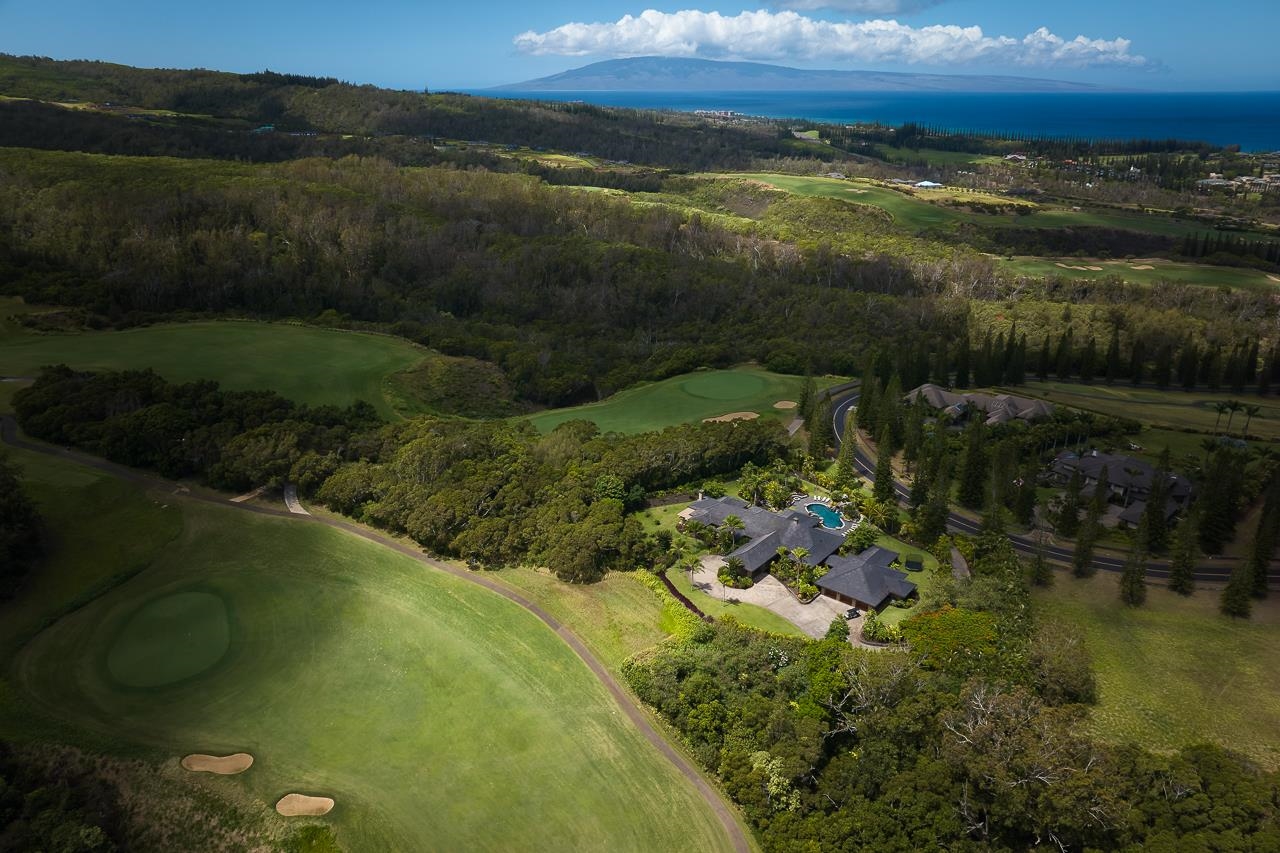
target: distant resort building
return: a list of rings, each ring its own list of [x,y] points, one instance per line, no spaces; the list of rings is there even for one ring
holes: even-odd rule
[[[1054,409],[1053,405],[1045,401],[1004,394],[994,395],[975,393],[954,393],[936,385],[927,383],[907,393],[904,398],[909,403],[922,398],[927,405],[943,412],[956,420],[965,420],[975,411],[986,415],[985,421],[987,425],[1003,424],[1015,420],[1031,421],[1052,416]]]
[[[762,576],[779,554],[779,549],[805,549],[803,562],[811,566],[827,565],[829,571],[815,582],[822,594],[853,606],[878,609],[893,599],[906,599],[916,594],[916,585],[906,578],[906,574],[890,567],[900,556],[893,551],[875,546],[855,556],[843,557],[836,554],[846,538],[847,530],[837,532],[824,528],[818,516],[798,509],[774,512],[750,504],[738,498],[727,497],[699,499],[679,514],[678,526],[682,529],[690,520],[714,527],[722,526],[729,516],[736,516],[744,523],[739,535],[747,540],[725,558],[741,558],[746,570],[755,578]]]

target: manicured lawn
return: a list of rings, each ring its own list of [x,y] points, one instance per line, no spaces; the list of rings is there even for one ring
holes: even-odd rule
[[[1104,573],[1084,582],[1059,570],[1054,587],[1034,592],[1037,611],[1066,620],[1080,631],[1093,658],[1099,684],[1100,700],[1092,715],[1094,730],[1105,739],[1136,741],[1154,749],[1173,749],[1189,743],[1211,741],[1244,753],[1269,769],[1280,767],[1280,636],[1280,605],[1273,600],[1257,605],[1251,621],[1230,620],[1217,614],[1218,592],[1206,590],[1186,599],[1152,585],[1147,606],[1134,610],[1119,603],[1116,574]]]
[[[634,387],[621,392],[599,403],[547,411],[529,417],[536,428],[544,433],[569,420],[582,419],[593,421],[603,432],[640,433],[736,412],[753,412],[762,417],[789,422],[796,414],[795,410],[780,410],[773,407],[779,401],[797,401],[804,383],[803,377],[776,374],[752,366],[726,370],[704,370]],[[837,384],[838,379],[818,380],[818,386]]]
[[[923,160],[931,165],[967,165],[977,163],[999,162],[1002,158],[998,156],[921,148],[914,149],[883,145],[875,145],[876,156],[887,161],[897,163],[908,162],[915,163]]]
[[[1060,258],[1019,257],[1012,260],[1001,261],[1002,265],[1018,273],[1033,276],[1058,276],[1076,279],[1096,280],[1111,276],[1118,276],[1129,282],[1144,284],[1168,281],[1211,287],[1224,286],[1247,289],[1274,290],[1280,289],[1280,282],[1260,271],[1196,264],[1177,263],[1161,259],[1115,260]]]
[[[680,572],[673,569],[668,572],[668,576],[678,590],[692,601],[706,614],[718,619],[727,616],[731,616],[744,625],[773,633],[801,637],[807,636],[798,627],[788,620],[762,607],[746,603],[736,603],[710,595],[703,591],[694,589],[686,572]]]
[[[0,375],[34,376],[41,366],[61,362],[78,369],[136,369],[150,367],[174,382],[213,378],[231,390],[273,390],[300,403],[346,405],[361,399],[373,404],[385,418],[395,415],[382,390],[386,377],[426,358],[427,352],[399,339],[386,336],[340,332],[292,325],[226,321],[160,325],[130,330],[59,335],[39,335],[11,329],[0,333]]]
[[[1188,392],[1116,385],[1032,381],[1009,391],[1016,394],[1043,398],[1052,402],[1120,417],[1136,418],[1153,427],[1168,429],[1192,429],[1212,432],[1216,427],[1225,432],[1229,415],[1223,415],[1220,421],[1217,413],[1212,407],[1214,403],[1232,400],[1262,407],[1249,423],[1249,435],[1268,439],[1280,437],[1280,399],[1249,394],[1216,393],[1202,390]],[[1238,411],[1231,422],[1231,434],[1239,436],[1246,420],[1244,413]],[[1142,438],[1138,436],[1137,443],[1146,445]]]
[[[587,643],[603,662],[616,671],[631,656],[656,644],[669,635],[661,629],[662,601],[631,574],[615,572],[594,584],[566,584],[547,571],[521,567],[500,571],[491,576],[514,588],[568,626]]]
[[[84,589],[118,576],[127,578],[46,628],[14,655],[0,687],[3,735],[29,739],[63,726],[73,741],[120,755],[173,760],[188,752],[250,751],[257,761],[248,773],[209,782],[267,807],[288,790],[334,797],[338,806],[325,819],[350,850],[720,850],[728,845],[717,822],[690,784],[635,731],[600,683],[553,632],[515,604],[386,549],[316,524],[251,515],[235,509],[166,501],[70,463],[15,453],[35,483],[33,490],[60,531],[60,548],[25,596],[2,612],[5,636],[21,635],[85,597]],[[190,635],[180,613],[199,616],[201,636]],[[102,547],[109,534],[121,540],[117,551]],[[625,601],[630,593],[609,590],[607,597]],[[629,634],[625,624],[600,633]]]

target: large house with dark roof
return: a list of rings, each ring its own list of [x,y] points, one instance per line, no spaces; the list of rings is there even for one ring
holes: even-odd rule
[[[746,569],[753,577],[764,573],[769,563],[778,556],[778,548],[803,549],[808,552],[802,562],[816,567],[838,550],[843,543],[845,536],[822,529],[819,518],[795,509],[777,513],[752,505],[738,498],[726,496],[721,498],[698,500],[680,515],[682,521],[695,520],[710,526],[720,526],[728,516],[735,515],[743,521],[744,526],[738,535],[746,538],[746,542],[727,556],[741,558]]]
[[[1082,455],[1068,451],[1057,455],[1050,469],[1050,479],[1058,485],[1066,485],[1077,471],[1083,483],[1082,494],[1092,497],[1098,489],[1102,472],[1106,470],[1108,485],[1107,502],[1114,501],[1125,508],[1118,518],[1120,523],[1136,526],[1144,513],[1157,472],[1153,465],[1136,457],[1101,453],[1096,450]],[[1166,518],[1170,518],[1188,505],[1194,494],[1192,484],[1183,476],[1170,472],[1168,496],[1164,510]]]
[[[823,594],[845,603],[865,609],[881,609],[892,600],[910,598],[916,594],[916,585],[907,579],[906,574],[890,566],[898,557],[897,553],[878,546],[873,546],[851,557],[832,556],[827,560],[828,572],[816,580],[816,584]]]
[[[1053,405],[1044,401],[1005,394],[995,395],[976,393],[955,393],[933,384],[924,384],[907,393],[904,398],[908,403],[921,399],[932,408],[940,410],[957,420],[967,419],[973,412],[982,412],[986,424],[990,426],[1017,420],[1030,421],[1051,416],[1054,409]]]
[[[747,571],[756,578],[766,573],[771,562],[778,557],[779,549],[805,549],[803,562],[812,566],[826,565],[829,570],[815,583],[824,595],[855,606],[878,609],[894,598],[907,598],[915,594],[916,588],[904,573],[889,567],[899,557],[895,552],[876,546],[850,557],[839,556],[837,552],[845,540],[845,535],[824,529],[816,516],[796,509],[776,513],[750,504],[738,498],[726,497],[696,501],[680,514],[681,527],[690,520],[718,528],[731,515],[741,519],[744,528],[737,534],[747,540],[727,556],[741,558]]]

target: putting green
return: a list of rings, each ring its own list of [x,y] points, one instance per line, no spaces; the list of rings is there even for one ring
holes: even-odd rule
[[[206,592],[185,592],[165,596],[147,603],[130,618],[112,643],[107,659],[107,668],[112,678],[120,684],[129,687],[156,687],[176,683],[200,674],[217,664],[225,655],[230,645],[230,622],[225,604],[219,596]]]
[[[681,387],[684,392],[693,396],[707,399],[729,401],[751,397],[760,393],[767,385],[766,381],[758,375],[747,373],[718,372],[713,374],[705,374],[697,375],[682,382]]]

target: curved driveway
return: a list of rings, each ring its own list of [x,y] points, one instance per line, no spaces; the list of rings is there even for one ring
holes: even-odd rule
[[[283,510],[232,502],[224,497],[187,491],[180,484],[80,452],[23,439],[18,436],[17,424],[11,416],[1,416],[0,421],[0,440],[14,447],[66,459],[148,488],[163,488],[176,492],[183,489],[182,497],[260,514],[325,525],[389,548],[432,568],[485,588],[521,606],[542,621],[570,647],[607,690],[641,734],[691,782],[720,821],[736,853],[750,853],[752,848],[734,812],[698,770],[656,730],[635,698],[620,685],[616,679],[573,632],[540,607],[513,590],[489,578],[429,557],[418,550],[377,532],[345,521],[321,516],[296,514]]]
[[[1195,569],[1194,577],[1197,582],[1226,583],[1234,566],[1241,562],[1238,557],[1213,558],[1213,563],[1202,564]],[[837,401],[833,408],[833,423],[837,449],[843,441],[845,415],[857,402],[860,395],[854,393]],[[980,524],[953,511],[948,517],[948,529],[958,532],[974,535],[980,531]],[[1123,570],[1125,559],[1116,557],[1095,555],[1093,562],[1094,568],[1117,573]],[[1033,538],[1009,533],[1009,538],[1017,551],[1027,555],[1035,555],[1039,545]],[[1043,549],[1048,559],[1070,564],[1075,554],[1072,548],[1046,545]],[[859,448],[855,452],[855,463],[861,474],[874,482],[874,461]],[[1155,578],[1168,579],[1170,568],[1168,562],[1148,562],[1147,575]],[[909,498],[909,486],[895,480],[893,489],[902,504]],[[1268,578],[1270,587],[1280,587],[1280,573],[1273,562]]]

